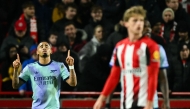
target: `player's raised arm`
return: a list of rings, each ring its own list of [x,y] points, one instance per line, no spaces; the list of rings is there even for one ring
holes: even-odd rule
[[[68,64],[70,72],[70,76],[69,77],[66,81],[70,86],[76,86],[77,84],[77,79],[76,74],[74,68],[74,58],[70,56],[70,50],[68,50],[68,55],[66,59],[66,63]]]
[[[20,72],[21,66],[19,54],[17,54],[17,58],[13,63],[14,70],[13,75],[12,85],[13,89],[15,89],[21,86],[23,83],[22,81],[19,81],[19,77],[18,77]]]

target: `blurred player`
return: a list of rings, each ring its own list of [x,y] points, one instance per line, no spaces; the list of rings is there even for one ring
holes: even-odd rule
[[[144,34],[148,36],[152,39],[159,45],[160,57],[160,63],[159,78],[158,80],[160,84],[160,88],[163,95],[164,100],[163,105],[163,109],[168,109],[170,108],[169,99],[169,91],[168,84],[167,73],[167,69],[169,66],[167,58],[166,53],[162,45],[163,45],[164,41],[162,37],[156,36],[153,34],[151,34],[151,26],[149,21],[147,20],[145,20],[143,35]],[[159,109],[158,102],[158,96],[156,91],[154,98],[154,106],[153,104],[154,109]]]
[[[29,64],[24,68],[22,72],[18,72],[18,69],[21,65],[19,56],[17,53],[17,58],[13,63],[14,71],[12,85],[14,89],[19,88],[22,84],[30,79],[31,81],[33,93],[33,97],[32,109],[58,109],[60,108],[59,97],[60,95],[61,77],[71,86],[76,86],[77,82],[76,76],[74,68],[74,60],[70,55],[70,51],[68,51],[68,57],[66,58],[66,62],[69,67],[70,71],[69,73],[67,69],[63,63],[53,61],[50,57],[51,52],[51,48],[49,44],[46,42],[42,42],[38,45],[37,50],[37,55],[39,56],[39,60],[40,61]]]
[[[121,85],[122,89],[121,94],[121,103],[120,108],[123,109],[152,109],[153,107],[153,100],[155,92],[156,92],[158,75],[159,67],[159,62],[160,58],[159,53],[159,48],[157,44],[148,37],[142,35],[144,24],[144,20],[146,15],[146,11],[140,6],[136,6],[129,8],[124,14],[124,24],[127,29],[128,29],[128,33],[129,37],[117,43],[117,44],[115,48],[113,56],[114,60],[110,76],[109,76],[104,88],[101,94],[94,105],[93,109],[100,109],[107,96],[111,93],[116,86],[119,81],[121,76]]]
[[[147,20],[145,20],[144,28],[143,33],[145,35],[151,37],[151,39],[153,39],[158,45],[159,43],[160,59],[160,63],[159,78],[160,88],[163,95],[164,101],[163,105],[164,109],[168,109],[170,108],[169,99],[169,91],[168,87],[167,72],[166,70],[169,66],[167,59],[167,58],[164,48],[162,46],[163,41],[161,37],[152,35],[151,32],[151,26],[149,21]],[[158,97],[157,93],[155,93],[154,100],[153,108],[156,109],[158,109],[159,108],[158,103]],[[106,109],[109,109],[111,107],[111,103],[112,95],[106,99]],[[111,67],[113,64],[113,60],[111,60],[110,63]]]

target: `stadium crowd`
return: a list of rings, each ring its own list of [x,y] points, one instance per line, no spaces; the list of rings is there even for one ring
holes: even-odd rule
[[[51,44],[53,53],[52,53],[51,58],[56,61],[62,62],[66,64],[65,60],[69,49],[71,53],[70,55],[75,59],[75,65],[74,65],[77,75],[78,83],[77,87],[72,87],[62,81],[61,91],[101,91],[110,72],[111,67],[109,63],[112,55],[112,52],[117,42],[127,37],[127,31],[123,23],[122,19],[124,11],[132,6],[139,5],[143,6],[147,13],[147,19],[144,26],[143,34],[153,38],[159,44],[163,46],[166,52],[169,64],[168,73],[169,90],[172,92],[190,92],[190,86],[187,84],[190,83],[190,39],[189,35],[190,31],[190,0],[1,0],[0,7],[0,66],[1,83],[2,81],[1,91],[19,91],[12,88],[12,82],[13,68],[12,63],[19,53],[22,64],[22,69],[28,64],[37,61],[38,57],[36,53],[37,44],[42,41],[46,41]],[[19,88],[20,95],[24,95],[25,91],[31,91],[31,84],[28,80],[24,85]],[[119,84],[116,91],[120,90]]]

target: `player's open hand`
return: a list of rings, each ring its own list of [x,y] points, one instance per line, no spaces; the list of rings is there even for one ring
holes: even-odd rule
[[[66,64],[67,62],[68,66],[73,66],[74,64],[74,58],[70,56],[70,50],[68,50],[68,55],[66,59]]]
[[[14,62],[13,60],[13,66],[15,69],[19,69],[20,65],[21,65],[20,60],[19,54],[17,54],[17,58]]]
[[[102,102],[98,101],[97,100],[93,107],[93,109],[101,109],[102,105]]]
[[[101,108],[103,104],[103,100],[104,102],[106,98],[103,96],[101,94],[95,103],[93,107],[93,109],[101,109]]]

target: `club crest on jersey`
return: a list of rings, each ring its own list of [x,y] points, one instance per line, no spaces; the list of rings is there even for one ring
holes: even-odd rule
[[[159,50],[158,52],[157,50],[153,52],[153,59],[157,61],[161,60],[160,59],[160,55]]]
[[[138,55],[140,56],[144,54],[144,51],[142,49],[138,49],[137,52]]]
[[[62,66],[61,64],[61,68],[64,68],[63,64]]]
[[[51,73],[54,73],[58,70],[51,70],[50,74]]]

